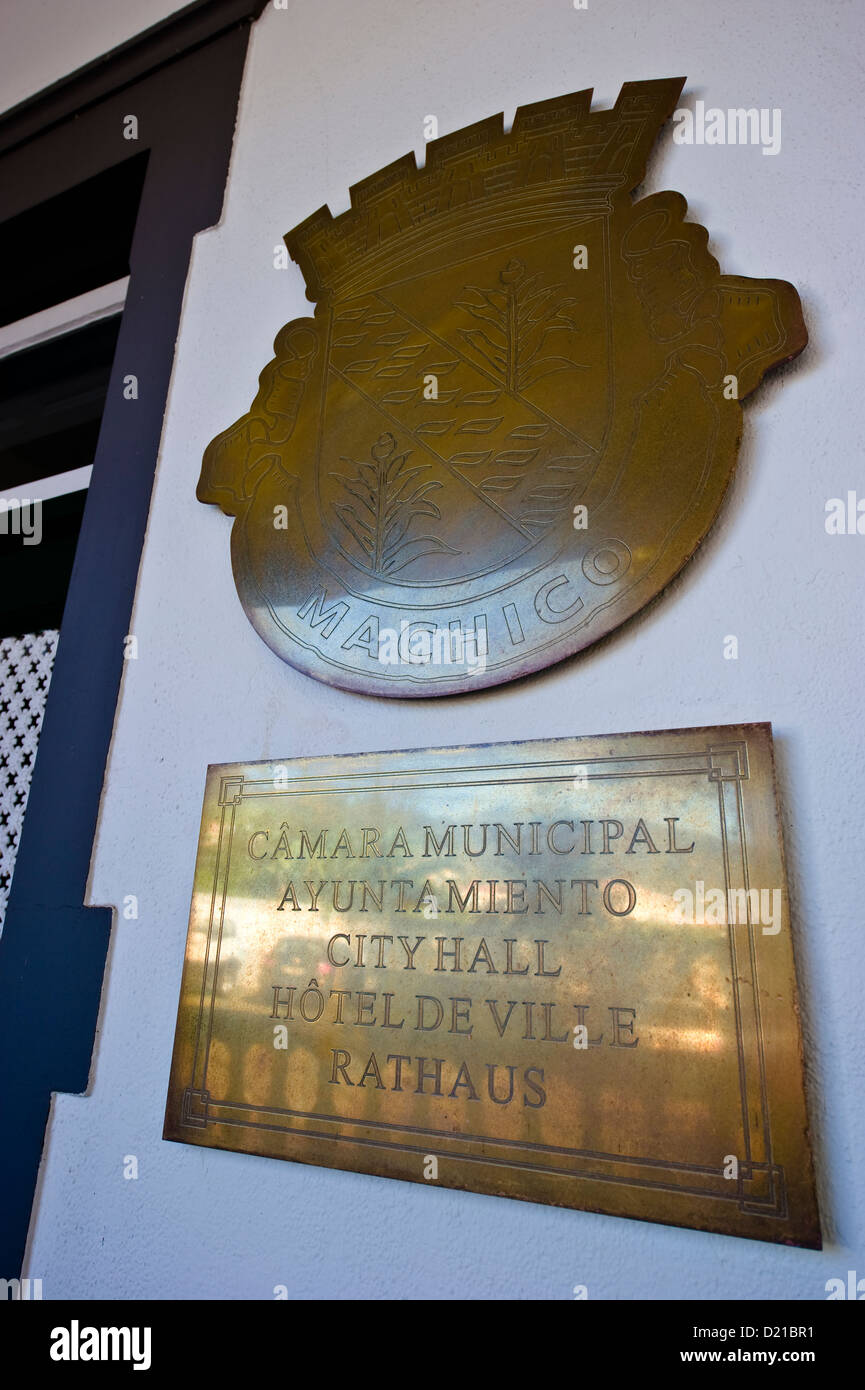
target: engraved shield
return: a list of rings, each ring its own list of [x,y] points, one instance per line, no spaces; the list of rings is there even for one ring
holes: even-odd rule
[[[335,219],[323,208],[285,238],[305,276],[316,315],[283,328],[250,412],[208,446],[197,496],[233,516],[232,557],[237,589],[251,622],[277,654],[316,677],[351,689],[396,696],[448,694],[512,679],[581,650],[626,620],[661,590],[695,550],[716,515],[734,466],[741,428],[741,402],[768,368],[795,355],[807,342],[797,293],[787,283],[721,276],[702,227],[685,221],[686,201],[673,192],[631,202],[657,129],[674,107],[683,79],[625,85],[612,111],[591,112],[589,91],[520,109],[507,135],[500,116],[431,143],[423,172],[409,155],[351,190],[352,208]]]

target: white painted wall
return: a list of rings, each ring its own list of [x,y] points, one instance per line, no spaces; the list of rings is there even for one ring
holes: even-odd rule
[[[823,1298],[825,1280],[854,1268],[865,1277],[863,1052],[856,1035],[863,994],[861,591],[865,538],[826,536],[824,499],[865,485],[862,467],[858,152],[862,16],[855,0],[744,0],[594,1],[581,13],[567,0],[436,0],[436,4],[321,0],[264,12],[250,50],[223,223],[196,243],[132,628],[142,655],[126,668],[93,867],[91,902],[115,904],[137,893],[141,919],[115,925],[90,1095],[56,1098],[26,1274],[44,1279],[45,1297],[270,1297],[277,1283],[301,1297],[570,1297],[574,1283],[587,1283],[591,1298]],[[165,1143],[160,1139],[205,769],[210,762],[766,719],[775,723],[803,1002],[808,1078],[827,1247],[822,1254]],[[767,383],[749,406],[738,475],[713,535],[663,600],[592,653],[520,685],[444,703],[380,702],[329,689],[285,668],[255,635],[237,602],[229,567],[228,520],[193,497],[202,450],[213,434],[247,408],[277,329],[308,308],[299,272],[272,269],[272,249],[284,232],[324,202],[343,210],[349,185],[412,147],[422,155],[422,117],[437,114],[442,134],[493,112],[595,83],[597,104],[611,104],[623,80],[689,74],[688,94],[718,104],[781,108],[783,151],[765,158],[757,148],[675,147],[669,134],[656,153],[645,192],[670,187],[685,193],[725,271],[790,279],[800,288],[812,339],[805,357]],[[721,659],[725,634],[739,635],[739,662]],[[138,1155],[140,1179],[123,1181],[123,1155]]]

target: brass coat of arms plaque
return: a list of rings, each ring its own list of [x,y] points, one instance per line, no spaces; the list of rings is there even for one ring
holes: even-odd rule
[[[208,770],[165,1125],[166,1138],[402,1179],[818,1248],[820,1235],[808,1136],[790,919],[775,796],[771,729],[760,724],[741,726],[220,766]]]
[[[444,695],[508,681],[585,648],[629,618],[659,593],[694,552],[717,513],[734,466],[741,430],[741,403],[769,368],[800,353],[807,340],[798,295],[787,282],[721,275],[703,227],[685,220],[686,200],[671,191],[632,201],[657,132],[674,107],[685,79],[626,83],[612,110],[591,111],[589,90],[520,108],[507,134],[500,115],[429,143],[423,170],[407,155],[351,189],[351,209],[334,218],[325,206],[285,236],[287,248],[303,271],[316,312],[282,329],[249,412],[211,442],[205,455],[197,496],[234,517],[231,545],[236,588],[252,625],[280,658],[331,684],[385,696]]]

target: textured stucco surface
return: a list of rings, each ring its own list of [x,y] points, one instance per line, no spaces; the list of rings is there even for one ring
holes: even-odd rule
[[[854,3],[746,0],[655,5],[595,0],[581,13],[566,0],[437,0],[437,4],[327,1],[265,12],[251,44],[223,222],[196,243],[132,628],[141,656],[126,666],[92,871],[90,901],[115,905],[138,894],[140,919],[115,923],[90,1095],[55,1099],[26,1274],[43,1278],[45,1297],[271,1297],[278,1283],[299,1297],[568,1297],[579,1282],[596,1298],[822,1298],[826,1279],[865,1267],[862,1184],[864,1055],[855,1035],[863,990],[862,867],[861,583],[865,538],[825,535],[824,500],[865,484],[862,469],[859,246],[854,244],[861,18]],[[165,1143],[160,1139],[205,767],[210,762],[766,719],[775,725],[826,1250],[814,1253]],[[254,634],[237,601],[230,572],[227,518],[194,500],[201,450],[214,433],[247,408],[278,327],[308,309],[299,272],[273,270],[272,251],[282,233],[325,202],[344,209],[348,186],[413,147],[422,158],[424,115],[437,114],[441,134],[516,104],[594,85],[598,106],[612,103],[623,80],[688,74],[687,101],[782,109],[782,153],[771,159],[755,148],[674,146],[669,131],[656,151],[644,190],[680,189],[726,271],[791,279],[801,291],[812,342],[804,357],[768,381],[749,405],[737,476],[710,539],[666,596],[588,655],[521,684],[453,702],[381,702],[331,690],[284,667]],[[739,661],[722,659],[725,635],[739,636]],[[123,1181],[125,1154],[138,1156],[138,1181]]]

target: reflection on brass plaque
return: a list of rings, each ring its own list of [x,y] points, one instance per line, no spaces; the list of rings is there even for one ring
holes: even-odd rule
[[[443,695],[501,683],[551,664],[596,642],[655,597],[695,551],[716,515],[733,469],[742,427],[741,403],[771,367],[800,353],[807,339],[797,292],[788,282],[721,275],[703,227],[685,220],[686,200],[673,191],[631,201],[658,130],[675,106],[684,78],[625,84],[613,109],[590,112],[590,91],[519,108],[507,134],[500,115],[430,143],[422,171],[409,154],[351,189],[352,209],[334,218],[325,206],[285,236],[287,248],[304,273],[316,314],[283,327],[250,410],[207,447],[197,496],[234,517],[231,564],[246,616],[275,653],[301,670],[337,686],[385,696]]]
[[[165,1127],[169,1139],[816,1248],[820,1240],[806,1117],[790,923],[775,796],[770,725],[739,726],[211,767],[208,773]]]

